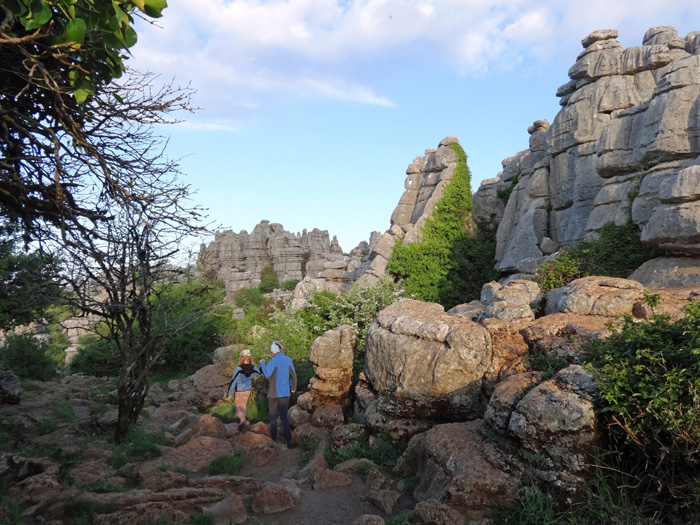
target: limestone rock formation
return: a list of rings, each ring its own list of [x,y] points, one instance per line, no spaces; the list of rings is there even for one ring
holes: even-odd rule
[[[467,416],[475,417],[478,413],[483,378],[491,363],[491,341],[488,331],[475,323],[463,318],[446,314],[440,305],[433,303],[425,303],[409,299],[402,299],[380,312],[368,331],[366,353],[366,377],[378,393],[391,397],[394,402],[388,403],[386,409],[396,417],[414,417],[449,420]]]
[[[519,271],[523,260],[540,259],[557,247],[595,236],[606,221],[621,224],[632,221],[641,228],[643,240],[680,254],[700,254],[700,135],[697,124],[700,118],[700,58],[697,35],[693,33],[683,40],[672,26],[658,26],[647,31],[641,46],[625,49],[618,43],[616,30],[597,30],[582,41],[583,50],[569,71],[570,81],[556,91],[562,106],[551,125],[541,120],[530,127],[530,148],[504,161],[504,170],[497,178],[484,181],[474,200],[478,215],[489,215],[483,204],[493,201],[494,188],[517,177],[517,182],[505,208],[497,233],[497,267],[504,271]],[[490,216],[497,217],[501,212],[497,208]]]
[[[350,326],[344,325],[327,332],[312,343],[309,358],[314,366],[315,377],[311,379],[310,390],[314,405],[346,405],[350,399],[355,342],[356,337],[354,332]]]
[[[427,149],[424,156],[416,157],[406,170],[405,190],[391,216],[390,228],[374,242],[370,242],[371,248],[368,260],[356,271],[355,278],[372,283],[384,275],[395,243],[402,238],[405,244],[420,241],[420,231],[426,220],[431,216],[433,208],[443,195],[443,187],[451,180],[456,164],[456,153],[448,146],[459,141],[456,137],[448,136],[441,140],[437,149]]]
[[[323,277],[341,279],[349,263],[349,257],[344,256],[336,237],[330,240],[328,231],[314,228],[311,232],[304,231],[300,234],[293,234],[284,230],[282,225],[264,220],[255,226],[250,234],[244,230],[237,234],[229,230],[216,233],[214,240],[207,245],[201,245],[198,261],[202,271],[211,271],[226,284],[226,293],[230,294],[243,287],[257,287],[260,283],[260,272],[267,267],[272,267],[276,272],[280,283],[289,280],[302,280],[307,274],[314,278],[321,276],[327,269],[325,263],[329,262],[337,264],[340,260],[342,271],[337,275],[328,275]]]

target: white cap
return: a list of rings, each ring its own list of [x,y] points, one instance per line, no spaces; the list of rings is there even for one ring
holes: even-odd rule
[[[273,341],[271,345],[270,350],[273,354],[280,352],[282,349],[282,345],[279,343],[275,341]]]

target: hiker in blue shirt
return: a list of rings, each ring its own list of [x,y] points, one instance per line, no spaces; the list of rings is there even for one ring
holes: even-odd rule
[[[277,415],[281,418],[287,446],[291,446],[292,439],[290,426],[288,418],[288,412],[290,396],[297,390],[297,376],[291,358],[283,354],[283,346],[277,342],[272,342],[270,349],[273,354],[268,365],[264,360],[260,360],[260,369],[264,376],[269,379],[268,400],[270,419],[269,427],[270,437],[276,441],[277,435]]]

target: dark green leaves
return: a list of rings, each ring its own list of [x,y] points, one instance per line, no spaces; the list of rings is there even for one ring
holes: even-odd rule
[[[80,44],[83,44],[87,27],[85,20],[77,18],[69,21],[66,27],[66,33],[69,38],[74,41]]]

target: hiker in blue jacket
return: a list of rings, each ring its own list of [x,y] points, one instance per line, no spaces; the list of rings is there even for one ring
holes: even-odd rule
[[[283,346],[277,342],[272,342],[270,349],[273,354],[268,365],[263,358],[260,362],[260,369],[265,377],[269,378],[268,401],[270,420],[269,427],[270,437],[276,441],[277,435],[277,415],[281,418],[287,446],[291,446],[292,437],[288,416],[288,412],[290,396],[297,390],[297,376],[291,359],[283,353]]]

